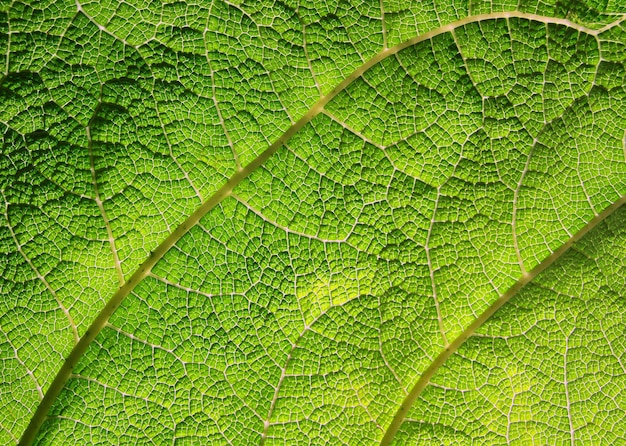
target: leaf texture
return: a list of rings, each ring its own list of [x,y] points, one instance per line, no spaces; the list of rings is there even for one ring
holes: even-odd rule
[[[174,444],[423,444],[614,444],[625,440],[624,298],[626,289],[626,133],[626,8],[615,2],[430,2],[173,2],[128,1],[122,3],[51,1],[0,3],[0,53],[7,55],[0,84],[0,355],[0,443],[17,444],[62,366],[68,367],[67,380],[33,433],[40,444]],[[71,368],[65,360],[80,340],[95,337]],[[113,314],[101,312],[112,295],[122,297]],[[488,311],[504,296],[508,299],[493,317]],[[101,331],[89,332],[93,320],[102,320]]]

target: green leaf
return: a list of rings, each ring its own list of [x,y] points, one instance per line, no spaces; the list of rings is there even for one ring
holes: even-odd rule
[[[626,300],[626,8],[615,2],[452,1],[190,2],[40,0],[0,3],[0,129],[0,374],[0,444],[10,444],[154,444],[615,444],[626,440]]]

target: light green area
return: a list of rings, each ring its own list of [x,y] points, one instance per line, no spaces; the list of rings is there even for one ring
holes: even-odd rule
[[[445,364],[416,404],[396,438],[396,444],[467,444],[471,438],[481,443],[522,445],[529,444],[620,444],[626,436],[625,389],[626,383],[624,325],[626,321],[625,283],[626,271],[626,209],[623,205],[617,212],[579,242],[551,268],[539,276],[495,315]]]
[[[149,0],[0,2],[0,444],[16,444],[64,359],[110,297],[164,239],[238,170],[251,162],[302,117],[312,118],[172,247],[124,301],[80,361],[45,422],[36,444],[159,444],[377,444],[406,396],[437,355],[495,300],[603,210],[626,194],[626,10],[616,2],[548,2],[512,1],[378,2],[342,1],[279,2],[237,1],[154,2]],[[624,210],[618,210],[504,306],[437,372],[399,430],[396,444],[581,444],[625,442],[626,374],[623,342],[626,241]],[[339,91],[332,90],[374,56],[378,62]],[[429,32],[394,54],[380,52]],[[320,110],[314,104],[328,92],[333,98]]]

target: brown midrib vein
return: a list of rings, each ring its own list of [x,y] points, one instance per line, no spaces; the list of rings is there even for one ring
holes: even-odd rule
[[[417,399],[430,382],[431,379],[443,364],[496,312],[523,288],[565,254],[572,246],[600,223],[605,220],[619,208],[626,203],[626,194],[596,216],[581,229],[530,271],[522,275],[522,277],[471,323],[454,341],[441,351],[431,364],[422,374],[400,406],[390,424],[380,444],[382,446],[390,445],[395,435],[405,419],[409,411]]]
[[[265,162],[296,133],[322,111],[325,105],[370,68],[388,57],[396,54],[402,50],[416,44],[470,23],[493,19],[517,18],[567,26],[587,33],[597,35],[598,31],[581,26],[565,19],[518,12],[501,12],[484,14],[466,17],[410,39],[391,48],[384,49],[358,68],[311,107],[307,113],[295,123],[268,148],[242,169],[238,169],[223,186],[209,198],[182,223],[155,249],[128,280],[116,291],[74,347],[62,365],[32,417],[20,440],[20,445],[28,445],[32,444],[52,405],[70,377],[74,368],[91,343],[104,327],[113,313],[138,284],[149,274],[154,266],[182,236],[198,223],[200,219],[219,204],[224,198],[228,197],[233,189]],[[620,18],[616,23],[624,19]]]

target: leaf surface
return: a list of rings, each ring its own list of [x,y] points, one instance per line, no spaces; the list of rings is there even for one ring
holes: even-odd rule
[[[7,58],[0,84],[0,250],[0,319],[3,389],[0,397],[0,440],[11,445],[32,434],[38,444],[64,444],[69,437],[86,444],[371,444],[380,443],[589,444],[624,440],[624,345],[626,147],[625,82],[626,11],[618,5],[455,2],[374,2],[162,3],[133,0],[121,3],[42,1],[0,5],[0,48]]]

